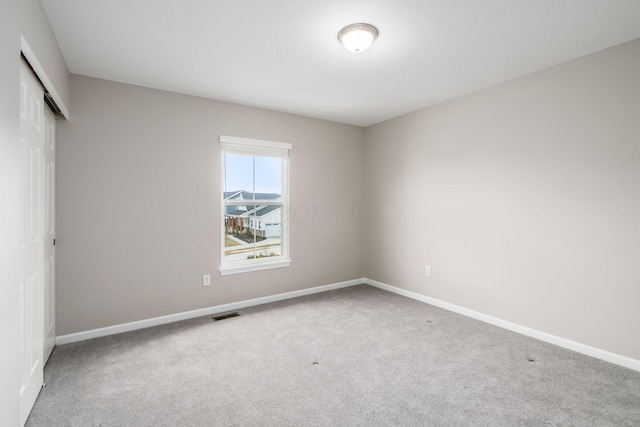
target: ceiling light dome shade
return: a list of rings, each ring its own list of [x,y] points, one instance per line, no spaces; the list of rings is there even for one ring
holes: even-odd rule
[[[345,27],[338,33],[338,39],[341,41],[345,48],[351,52],[358,53],[362,52],[368,49],[378,35],[378,31],[373,25],[362,23],[355,23],[357,24],[352,24]]]

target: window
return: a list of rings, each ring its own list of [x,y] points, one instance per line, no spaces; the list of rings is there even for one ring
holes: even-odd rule
[[[273,268],[286,267],[290,265],[288,237],[288,229],[286,219],[289,204],[288,197],[288,161],[291,144],[224,136],[219,136],[222,147],[222,257],[220,271],[222,275],[234,274]]]

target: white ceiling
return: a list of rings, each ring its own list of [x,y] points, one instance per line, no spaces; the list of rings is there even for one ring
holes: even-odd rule
[[[358,125],[366,126],[611,46],[640,37],[640,0],[219,0],[41,0],[70,71],[77,74]],[[355,22],[367,22],[379,28],[379,38],[369,50],[360,54],[349,53],[338,43],[337,34],[342,27]]]

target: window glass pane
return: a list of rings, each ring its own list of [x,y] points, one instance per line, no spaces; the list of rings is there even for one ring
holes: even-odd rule
[[[225,247],[224,262],[237,261],[258,260],[269,257],[282,256],[282,206],[277,205],[271,206],[247,206],[254,211],[252,215],[243,217],[227,216],[225,224]]]
[[[252,199],[253,187],[253,156],[249,155],[229,153],[225,153],[225,199],[236,199],[243,196],[246,199],[249,195]],[[240,190],[246,194],[239,194]]]
[[[255,186],[257,194],[263,194],[268,198],[278,198],[272,195],[282,195],[282,159],[271,157],[263,157],[255,156]],[[260,198],[260,196],[256,196],[256,198]]]

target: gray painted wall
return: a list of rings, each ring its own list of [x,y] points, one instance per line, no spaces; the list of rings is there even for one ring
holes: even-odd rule
[[[471,94],[373,126],[366,130],[366,203],[384,209],[384,221],[367,227],[366,275],[370,278],[575,341],[640,360],[640,341],[638,337],[640,289],[640,138],[640,40],[633,41]],[[424,275],[425,264],[434,267],[431,279]]]
[[[20,171],[17,166],[21,160],[19,145],[19,91],[20,29],[18,17],[20,4],[19,0],[3,1],[0,23],[2,34],[0,38],[0,102],[0,237],[0,303],[0,332],[3,349],[0,353],[0,426],[17,426],[19,422],[19,342],[18,338],[19,324],[18,308],[19,304],[17,258],[20,222],[19,211],[20,202],[18,192],[20,180]]]
[[[341,208],[343,213],[362,206],[364,185],[364,129],[357,127],[73,75],[71,81],[73,111],[70,120],[57,122],[57,331],[60,335],[363,277],[364,273],[364,223],[353,217],[337,216]],[[293,143],[290,170],[292,267],[252,273],[221,277],[217,271],[220,260],[220,139],[220,134]],[[202,287],[201,274],[212,273],[212,287]]]

